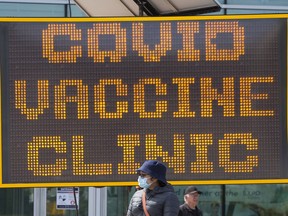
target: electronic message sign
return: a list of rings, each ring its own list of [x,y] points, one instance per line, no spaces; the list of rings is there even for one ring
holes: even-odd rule
[[[90,186],[129,185],[137,184],[136,169],[146,160],[161,160],[167,167],[167,179],[174,184],[187,184],[193,182],[200,184],[247,182],[285,182],[287,178],[286,98],[287,94],[287,17],[226,17],[214,18],[209,17],[96,19],[77,19],[3,20],[0,25],[2,135],[1,156],[1,187],[51,186],[60,185]]]

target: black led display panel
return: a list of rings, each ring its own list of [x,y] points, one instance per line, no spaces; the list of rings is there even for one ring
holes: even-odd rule
[[[136,169],[146,160],[161,160],[167,167],[167,180],[176,184],[186,184],[196,181],[200,184],[224,183],[270,181],[285,182],[287,178],[286,100],[287,44],[287,19],[273,17],[236,19],[236,17],[217,19],[186,18],[179,19],[171,17],[167,20],[159,18],[127,19],[51,20],[0,22],[1,94],[2,106],[1,187],[73,185],[88,186],[131,185],[137,183]]]

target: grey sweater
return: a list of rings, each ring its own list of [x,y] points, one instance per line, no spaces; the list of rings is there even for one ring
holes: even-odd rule
[[[153,189],[155,190],[144,189],[146,192],[146,207],[148,212],[150,216],[176,216],[178,215],[179,207],[179,201],[173,187],[169,184],[163,187],[157,187]],[[135,193],[131,199],[128,209],[127,216],[145,216],[144,211],[142,205],[142,196],[143,190],[140,190],[135,192]]]

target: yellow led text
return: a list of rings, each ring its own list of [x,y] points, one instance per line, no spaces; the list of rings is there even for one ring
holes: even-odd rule
[[[49,88],[54,88],[55,106],[55,119],[67,119],[67,112],[66,107],[68,103],[75,103],[77,106],[77,119],[89,119],[88,112],[94,106],[94,113],[99,115],[100,119],[119,119],[124,118],[130,112],[138,113],[139,118],[162,118],[163,113],[169,112],[168,107],[169,100],[172,100],[168,93],[167,88],[168,84],[163,82],[160,78],[147,78],[143,79],[139,79],[137,83],[128,85],[124,83],[122,79],[100,79],[98,84],[94,86],[94,102],[89,101],[89,97],[88,85],[84,84],[82,80],[60,80],[60,84],[55,86],[49,86],[49,80],[38,80],[37,97],[34,99],[37,100],[37,108],[28,107],[27,100],[27,84],[25,80],[15,80],[15,108],[20,110],[21,114],[26,116],[26,120],[37,120],[41,115],[45,115],[45,110],[49,109],[49,103],[53,95],[49,95]],[[174,118],[191,118],[195,117],[195,111],[192,109],[199,105],[199,103],[189,99],[195,94],[200,94],[200,106],[201,117],[213,117],[213,101],[217,101],[218,105],[223,107],[223,117],[232,117],[236,116],[236,106],[240,107],[240,111],[239,116],[274,116],[274,110],[265,110],[264,103],[263,104],[262,110],[255,110],[252,105],[254,101],[265,100],[269,100],[269,93],[253,93],[252,86],[273,84],[274,80],[273,77],[244,77],[240,78],[240,86],[235,87],[235,78],[231,77],[223,77],[221,91],[213,87],[213,78],[205,77],[197,81],[200,82],[200,91],[196,92],[191,92],[188,87],[195,84],[195,78],[172,78],[172,83],[177,89],[177,94],[173,100],[178,102],[177,112],[173,110],[172,114]],[[145,94],[145,85],[155,85],[155,98],[161,97],[162,98],[153,102],[146,99]],[[116,86],[116,91],[112,98],[106,97],[105,90],[108,86]],[[116,111],[107,111],[106,106],[107,101],[115,101]],[[75,95],[66,95],[67,87],[75,87],[76,91]],[[155,103],[155,107],[154,111],[147,111],[145,107],[151,103]],[[130,87],[133,91],[133,101],[127,99]],[[129,111],[128,107],[129,103],[133,104],[134,109]],[[236,91],[239,91],[240,99],[236,100]]]
[[[173,42],[172,37],[180,37],[182,41],[182,48],[177,50],[177,61],[200,61],[200,50],[195,48],[195,35],[200,33],[200,27],[201,22],[194,21],[192,22],[176,22],[177,34],[172,33],[172,22],[160,22],[159,27],[160,33],[152,37],[159,37],[159,43],[147,44],[144,39],[145,23],[141,22],[135,22],[131,24],[131,35],[127,35],[127,28],[121,27],[121,23],[94,23],[88,30],[78,29],[76,24],[49,24],[47,28],[42,31],[42,47],[43,58],[48,59],[48,63],[77,63],[77,59],[83,57],[84,44],[87,47],[88,57],[92,59],[94,63],[104,63],[107,56],[109,61],[117,63],[123,62],[123,58],[127,57],[128,41],[132,44],[132,50],[136,52],[142,58],[144,62],[160,62],[162,57],[166,56],[168,51],[172,50]],[[216,22],[204,22],[204,28],[203,37],[205,37],[205,61],[238,61],[240,57],[245,54],[245,34],[244,27],[239,26],[239,23],[235,21],[226,21]],[[217,45],[214,41],[218,33],[228,33],[232,35],[231,49],[217,49]],[[112,50],[104,50],[100,49],[101,41],[98,36],[109,35],[115,37],[115,48]],[[61,36],[69,36],[71,39],[64,38],[71,44],[70,49],[61,51],[60,47],[55,47],[55,38]],[[82,41],[83,34],[87,35],[87,41]]]
[[[167,162],[168,168],[172,168],[174,173],[213,173],[214,167],[216,166],[223,168],[224,172],[229,173],[237,172],[249,173],[253,172],[253,168],[258,166],[258,157],[257,153],[258,145],[258,140],[252,137],[252,133],[242,134],[224,134],[224,138],[218,141],[219,149],[218,153],[219,159],[219,165],[209,160],[208,148],[213,144],[213,134],[190,134],[190,145],[185,144],[184,138],[184,134],[174,134],[173,143],[174,141],[174,152],[170,154],[164,150],[162,146],[157,143],[157,134],[146,134],[144,143],[140,143],[140,134],[126,134],[118,135],[117,140],[118,147],[122,149],[123,161],[117,164],[107,163],[85,163],[85,145],[83,136],[73,136],[72,139],[72,161],[68,160],[71,156],[67,155],[67,143],[61,140],[61,136],[53,136],[33,137],[32,141],[28,143],[28,170],[32,171],[34,176],[61,176],[63,171],[67,170],[68,163],[72,163],[73,175],[109,175],[113,174],[113,166],[117,166],[117,174],[135,174],[135,170],[140,166],[140,163],[135,161],[135,149],[145,145],[146,159],[156,159],[161,158],[163,162]],[[230,153],[231,146],[236,144],[246,146],[246,151],[242,151],[238,153],[241,156],[245,156],[247,160],[241,161],[232,160]],[[54,155],[50,156],[56,158],[54,163],[43,162],[40,157],[39,150],[49,148],[54,150]],[[187,148],[191,148],[195,149],[196,160],[190,163],[190,170],[185,170],[185,163],[192,160],[189,156],[185,154]]]

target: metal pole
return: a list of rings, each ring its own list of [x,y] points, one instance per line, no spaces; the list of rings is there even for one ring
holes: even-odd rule
[[[33,196],[34,202],[34,207],[33,216],[42,216],[46,215],[47,193],[47,188],[34,188],[34,198]]]
[[[142,1],[139,6],[139,16],[143,16],[144,7],[144,3]]]
[[[89,187],[89,191],[88,208],[88,216],[107,216],[107,187],[97,188],[93,187]]]
[[[225,216],[226,210],[226,185],[221,185],[221,215],[224,216]]]

